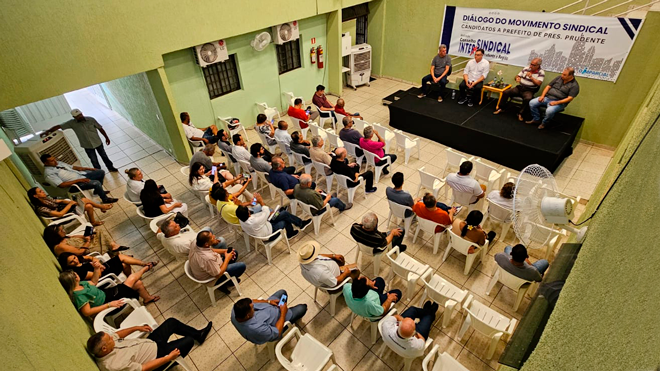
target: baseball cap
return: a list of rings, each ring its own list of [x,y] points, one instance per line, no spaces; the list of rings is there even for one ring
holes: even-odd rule
[[[71,112],[72,117],[75,117],[82,114],[81,110],[80,110],[76,108],[74,109],[72,109]]]

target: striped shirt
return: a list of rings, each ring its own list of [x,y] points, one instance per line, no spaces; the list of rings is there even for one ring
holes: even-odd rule
[[[537,87],[537,86],[532,80],[532,79],[526,76],[527,72],[532,72],[532,77],[537,80],[539,80],[543,82],[545,74],[544,70],[540,69],[535,73],[533,73],[531,67],[527,66],[517,75],[521,78],[520,83],[520,84],[527,87]]]

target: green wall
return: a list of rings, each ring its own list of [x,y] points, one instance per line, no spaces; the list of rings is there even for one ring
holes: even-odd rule
[[[57,279],[59,273],[56,260],[41,238],[43,225],[32,210],[26,199],[26,191],[11,170],[7,159],[0,163],[0,200],[0,219],[3,225],[3,232],[0,239],[3,252],[0,261],[0,355],[3,370],[97,370],[96,366],[85,350],[85,343],[90,334],[88,327],[77,312]]]
[[[350,45],[356,45],[356,19],[353,19],[348,21],[342,22],[342,33],[350,32],[352,41]]]
[[[616,83],[583,78],[578,78],[581,88],[580,95],[568,106],[566,113],[585,118],[582,139],[597,143],[615,147],[626,132],[627,128],[648,92],[660,67],[660,50],[656,36],[660,33],[660,13],[649,13]],[[439,41],[445,5],[540,11],[544,9],[551,11],[570,2],[555,0],[540,2],[519,2],[475,0],[468,4],[452,1],[423,0],[397,1],[386,0],[387,9],[384,22],[384,46],[382,52],[382,66],[374,60],[374,69],[384,75],[415,82],[419,81],[423,75],[427,74],[431,59],[436,52]],[[513,77],[521,67],[503,68],[506,76]],[[369,31],[370,43],[374,33],[370,24]],[[545,79],[553,79],[557,74],[549,73]],[[377,2],[370,4],[372,10]],[[374,52],[374,57],[379,57],[378,52]],[[626,4],[619,12],[625,10]],[[595,7],[591,12],[598,11]]]
[[[165,70],[176,106],[179,110],[189,112],[192,120],[197,126],[206,126],[218,122],[216,118],[230,116],[239,118],[243,124],[250,128],[255,122],[257,111],[256,102],[265,102],[270,106],[278,107],[283,112],[289,107],[283,92],[291,91],[298,96],[302,96],[310,101],[317,84],[327,85],[328,75],[326,62],[324,69],[319,69],[310,63],[309,54],[311,47],[311,38],[316,38],[315,46],[322,45],[326,51],[326,14],[299,20],[300,27],[301,57],[302,67],[279,76],[276,55],[276,47],[271,42],[264,51],[257,52],[249,44],[258,33],[271,30],[261,30],[226,39],[229,54],[235,54],[241,82],[241,90],[210,100],[201,68],[195,61],[193,52],[189,47],[163,56]]]

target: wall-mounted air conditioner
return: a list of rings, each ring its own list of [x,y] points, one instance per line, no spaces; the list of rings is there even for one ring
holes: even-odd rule
[[[229,58],[227,49],[226,44],[224,40],[218,40],[213,42],[207,43],[201,45],[195,46],[195,52],[197,61],[200,66],[203,67],[216,63],[225,61]]]
[[[299,39],[299,25],[297,21],[293,21],[282,24],[273,27],[273,39],[274,43],[280,45],[290,41]]]

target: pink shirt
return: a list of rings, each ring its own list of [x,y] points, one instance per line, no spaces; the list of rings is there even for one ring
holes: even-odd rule
[[[366,150],[375,154],[381,158],[384,156],[384,152],[383,148],[386,144],[384,143],[363,138],[360,138],[359,144],[361,148],[365,149]]]

